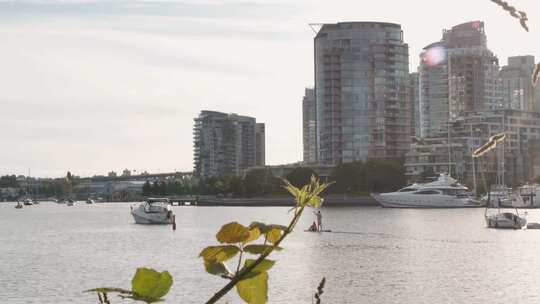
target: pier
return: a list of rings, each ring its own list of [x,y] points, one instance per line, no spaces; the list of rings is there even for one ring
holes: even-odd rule
[[[268,198],[264,197],[246,198],[227,198],[208,196],[202,197],[170,197],[169,201],[172,206],[219,206],[242,207],[291,207],[295,205],[294,199],[289,197],[282,197]],[[356,196],[352,197],[344,196],[329,196],[324,198],[324,206],[329,207],[356,207],[378,206],[377,202],[372,198],[368,196]]]

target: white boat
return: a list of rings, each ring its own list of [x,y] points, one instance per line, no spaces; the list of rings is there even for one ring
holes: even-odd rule
[[[144,202],[137,205],[131,205],[131,213],[134,219],[136,224],[172,224],[174,215],[169,204],[168,199],[164,198],[149,198]]]
[[[86,204],[93,204],[96,202],[94,200],[89,198],[89,199],[86,200]]]
[[[476,199],[469,192],[468,188],[460,184],[453,178],[446,174],[440,174],[438,178],[432,182],[420,184],[413,184],[407,187],[401,189],[395,192],[376,194],[371,195],[382,207],[391,208],[459,208],[482,207],[485,203]]]
[[[23,199],[23,204],[28,206],[33,205],[32,201],[30,199],[26,198]]]
[[[499,186],[490,191],[489,197],[487,194],[482,197],[482,201],[486,202],[490,206],[494,207],[517,208],[523,208],[528,207],[522,196],[518,193],[514,192],[511,188]]]
[[[500,212],[500,209],[497,213],[491,214],[485,214],[486,224],[488,228],[507,229],[522,229],[527,223],[526,217],[520,217],[517,213],[507,212]]]
[[[74,206],[75,203],[74,200],[70,199],[68,199],[66,203],[67,206]]]

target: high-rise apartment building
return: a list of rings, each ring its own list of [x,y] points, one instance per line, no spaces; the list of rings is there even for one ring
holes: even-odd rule
[[[303,162],[308,164],[312,164],[317,163],[317,140],[316,117],[315,89],[305,88],[305,94],[302,101],[303,117]]]
[[[255,131],[256,137],[256,158],[255,165],[258,166],[264,166],[265,164],[265,124],[263,123],[256,123],[256,127]]]
[[[502,95],[502,84],[499,77],[499,70],[498,59],[487,47],[487,39],[484,28],[484,22],[474,21],[455,26],[448,30],[444,30],[442,40],[426,46],[420,57],[421,61],[419,69],[420,75],[420,132],[422,137],[433,136],[448,129],[449,124],[462,116],[465,112],[491,110],[503,108]]]
[[[508,58],[508,65],[502,67],[500,74],[502,81],[503,103],[506,108],[525,111],[540,111],[540,86],[534,87],[532,84],[531,77],[535,64],[535,60],[534,56],[517,56]]]
[[[234,175],[238,176],[246,168],[251,167],[257,164],[264,165],[264,124],[257,124],[255,118],[250,117],[211,111],[202,111],[198,117],[194,119],[195,123],[194,128],[194,170],[197,175],[204,178],[228,175]]]
[[[419,73],[415,72],[409,74],[407,89],[408,87],[408,92],[407,96],[409,99],[408,103],[410,107],[411,123],[410,127],[412,128],[410,132],[411,136],[420,137],[420,104],[419,100],[420,96],[419,91],[420,93],[419,86]]]
[[[318,162],[322,164],[337,164],[372,158],[397,158],[405,154],[410,142],[410,107],[407,103],[408,53],[408,46],[403,40],[403,32],[400,25],[391,23],[367,22],[346,22],[334,24],[324,24],[314,39],[315,61],[315,88]]]

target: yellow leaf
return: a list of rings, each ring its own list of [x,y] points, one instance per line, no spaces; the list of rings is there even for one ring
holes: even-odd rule
[[[248,229],[244,226],[236,222],[231,222],[221,227],[220,231],[216,235],[217,240],[222,243],[227,243],[231,244],[236,243],[243,242],[250,237],[250,233]]]
[[[244,243],[249,243],[255,240],[256,240],[260,237],[261,233],[260,229],[257,227],[251,227],[249,230],[249,235],[248,239],[245,240]]]
[[[274,228],[273,229],[272,229],[266,234],[266,238],[269,242],[273,244],[277,242],[281,236],[282,232],[280,229]]]

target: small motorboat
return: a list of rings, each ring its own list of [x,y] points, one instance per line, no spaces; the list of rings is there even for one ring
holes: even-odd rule
[[[75,203],[74,200],[70,199],[68,199],[66,203],[67,206],[74,206]]]
[[[86,204],[93,204],[96,202],[92,199],[88,198],[86,201]]]
[[[29,206],[33,205],[32,201],[30,199],[26,198],[23,199],[23,204],[27,206]]]
[[[144,202],[137,205],[131,205],[131,214],[134,219],[136,224],[173,224],[174,215],[171,209],[168,199],[164,198],[149,198]]]
[[[525,217],[521,217],[517,214],[510,212],[498,212],[495,214],[485,216],[486,223],[488,228],[509,229],[521,229],[527,225],[527,221]]]
[[[14,207],[17,209],[22,209],[23,207],[23,205],[19,202],[21,201],[18,201],[16,206]]]

